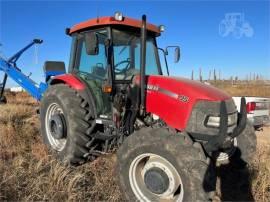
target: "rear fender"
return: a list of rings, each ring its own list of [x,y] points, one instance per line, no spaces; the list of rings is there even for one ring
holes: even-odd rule
[[[51,85],[62,83],[69,85],[70,87],[76,90],[80,91],[85,89],[85,85],[75,76],[71,74],[63,74],[65,75],[60,75],[53,77],[49,83]]]
[[[95,104],[93,96],[90,89],[88,88],[86,83],[83,80],[72,74],[63,74],[65,75],[61,75],[53,77],[49,83],[49,85],[53,85],[61,83],[65,84],[69,86],[78,92],[80,96],[84,99],[91,105],[91,109],[93,110],[93,114],[95,118],[97,117],[97,113]]]

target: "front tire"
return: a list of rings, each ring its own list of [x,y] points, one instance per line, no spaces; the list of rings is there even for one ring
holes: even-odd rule
[[[210,199],[210,192],[216,190],[212,180],[215,176],[210,163],[207,163],[205,156],[200,149],[194,147],[192,141],[181,134],[170,134],[167,129],[142,129],[128,137],[124,142],[117,153],[118,163],[118,174],[120,187],[127,200],[131,201],[135,200],[148,201],[174,200],[179,201],[206,201]]]
[[[257,140],[256,134],[254,128],[250,122],[247,122],[246,127],[240,135],[236,137],[237,141],[237,148],[234,154],[231,158],[232,161],[236,163],[240,163],[238,162],[241,161],[245,164],[250,165],[254,158],[255,152],[256,152]]]
[[[52,151],[52,152],[57,158],[66,163],[73,165],[85,163],[88,151],[86,144],[90,141],[90,137],[86,133],[91,127],[91,122],[89,121],[91,110],[87,110],[86,105],[84,100],[77,92],[66,85],[62,84],[59,84],[50,86],[44,95],[41,101],[40,109],[41,129],[42,136],[44,141]]]
[[[218,164],[227,164],[229,163],[233,165],[233,166],[237,166],[242,167],[242,166],[251,164],[252,161],[254,157],[256,151],[257,139],[255,131],[252,125],[248,120],[245,128],[242,132],[242,133],[237,136],[234,140],[234,142],[231,148],[228,152],[222,152],[218,154],[217,161]]]

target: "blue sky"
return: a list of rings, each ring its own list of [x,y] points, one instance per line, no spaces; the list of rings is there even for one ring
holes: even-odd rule
[[[179,45],[181,48],[181,61],[175,65],[171,56],[169,59],[170,71],[172,75],[190,77],[192,69],[195,71],[195,77],[198,77],[198,71],[201,67],[204,78],[207,78],[210,69],[220,70],[222,77],[228,78],[232,75],[244,78],[250,73],[259,73],[270,80],[270,1],[147,1],[35,1],[4,1],[0,0],[0,43],[3,44],[1,51],[6,57],[10,56],[29,42],[34,38],[39,37],[45,41],[38,49],[38,63],[36,64],[34,54],[34,48],[28,51],[19,61],[18,66],[27,74],[32,71],[31,78],[39,82],[43,80],[43,72],[42,67],[45,60],[55,60],[64,61],[68,67],[70,45],[71,41],[69,37],[64,34],[65,27],[70,27],[77,23],[98,16],[103,16],[113,15],[115,11],[122,11],[124,15],[136,18],[140,18],[142,14],[146,14],[150,22],[158,25],[162,24],[166,26],[166,30],[158,40],[159,47],[165,47],[168,45]],[[219,26],[224,18],[226,13],[239,13],[244,14],[245,19],[232,28],[243,31],[243,23],[248,22],[250,27],[254,32],[251,38],[245,35],[238,39],[230,32],[227,37],[222,37],[219,32]],[[9,85],[14,85],[12,81],[9,81]]]

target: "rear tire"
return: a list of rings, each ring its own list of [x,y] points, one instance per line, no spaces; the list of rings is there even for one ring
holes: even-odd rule
[[[77,92],[66,85],[62,84],[59,84],[50,86],[44,95],[41,101],[40,110],[41,127],[41,131],[44,142],[48,145],[52,152],[57,158],[66,163],[75,165],[85,163],[88,151],[86,144],[90,141],[90,137],[86,134],[87,130],[91,127],[91,123],[85,117],[90,117],[89,115],[90,111],[85,108],[84,100]],[[58,128],[57,127],[55,131],[59,133],[59,131],[63,130],[62,133],[64,133],[63,137],[56,137],[53,133],[50,123],[52,118],[57,124],[59,121],[59,117],[55,119],[55,115],[61,114],[60,118],[64,120],[63,127]],[[65,129],[61,128],[65,127]]]
[[[206,201],[210,199],[210,195],[215,189],[215,173],[214,175],[212,164],[208,163],[205,156],[200,149],[193,146],[193,142],[188,138],[181,134],[171,134],[165,129],[160,128],[158,129],[142,129],[136,132],[126,139],[120,148],[117,153],[118,163],[117,167],[118,169],[119,184],[122,191],[127,200],[132,201],[138,200],[143,201],[159,201],[165,199],[183,201]]]

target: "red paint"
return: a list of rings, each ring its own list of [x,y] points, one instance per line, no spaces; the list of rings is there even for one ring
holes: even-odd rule
[[[83,83],[77,79],[74,75],[70,74],[62,74],[64,75],[55,76],[51,82],[51,84],[60,83],[58,82],[63,83],[65,83],[71,87],[76,90],[83,90],[85,87]]]
[[[248,114],[249,112],[251,115],[256,108],[256,102],[248,102],[246,105],[246,110]]]
[[[149,76],[148,75],[146,85],[153,85],[179,95],[183,95],[188,97],[188,101],[184,102],[176,98],[167,95],[160,91],[147,90],[146,99],[146,110],[157,115],[171,127],[180,130],[184,130],[192,110],[197,101],[201,100],[216,101],[230,99],[231,97],[223,92],[214,87],[194,81],[182,78],[171,77],[161,76]]]
[[[157,90],[147,90],[146,97],[146,111],[157,115],[171,127],[180,130],[184,130],[192,110],[197,101],[202,100],[213,101],[217,101],[226,100],[231,98],[230,96],[214,87],[207,85],[194,81],[182,78],[171,77],[161,76],[146,76],[146,85],[156,86],[161,89],[164,89],[175,94],[179,95],[183,95],[188,97],[188,101],[184,102],[179,99],[170,96],[161,91]],[[85,87],[76,77],[70,74],[65,74],[54,77],[52,83],[62,82],[66,83],[76,90],[83,90]],[[139,76],[134,77],[134,83],[139,85]]]
[[[122,25],[140,28],[142,23],[140,20],[132,19],[133,18],[124,17],[124,20],[122,21],[118,21],[113,18],[115,17],[101,17],[99,18],[91,19],[84,22],[82,22],[74,26],[70,29],[70,34],[89,28],[99,27],[103,26],[116,25]],[[147,24],[147,30],[154,32],[158,35],[160,35],[160,31],[158,27],[152,24],[148,23]]]

